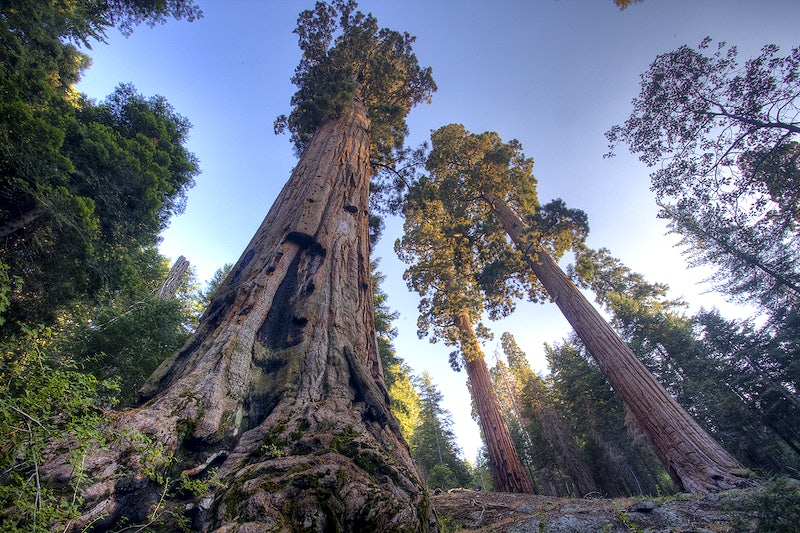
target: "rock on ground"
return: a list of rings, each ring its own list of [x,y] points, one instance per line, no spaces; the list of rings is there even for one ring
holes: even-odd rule
[[[572,499],[521,494],[497,493],[485,493],[465,490],[432,496],[432,502],[444,531],[524,533],[563,533],[592,532],[615,533],[619,532],[698,533],[747,532],[756,530],[758,523],[752,512],[745,511],[748,492],[743,490],[733,490],[703,497],[685,494],[668,498]]]

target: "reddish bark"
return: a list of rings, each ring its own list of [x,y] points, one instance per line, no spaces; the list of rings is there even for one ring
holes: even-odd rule
[[[142,391],[148,401],[141,407],[118,414],[111,428],[114,432],[133,428],[177,460],[169,471],[199,478],[215,467],[222,485],[195,501],[166,501],[180,512],[188,508],[200,530],[263,531],[274,529],[408,531],[424,531],[436,526],[426,493],[389,407],[375,339],[368,246],[369,122],[360,101],[338,119],[321,125],[267,216],[203,316],[195,334],[183,349],[162,364]],[[155,510],[162,487],[138,474],[122,485],[117,477],[134,467],[142,452],[120,441],[91,457],[88,470],[95,480],[85,493],[88,511],[74,527],[96,520],[96,527],[109,527],[125,516],[132,523],[143,522]]]
[[[657,454],[679,489],[695,492],[714,492],[740,486],[748,481],[744,478],[745,469],[718,443],[672,398],[577,288],[548,254],[525,241],[526,227],[514,211],[501,199],[487,194],[486,199],[515,245],[525,253],[532,270],[583,342],[652,444]]]
[[[510,433],[500,408],[486,363],[474,332],[471,321],[467,313],[460,313],[455,318],[455,323],[461,334],[462,351],[464,355],[466,368],[484,436],[490,461],[490,469],[495,490],[499,492],[524,493],[534,493],[534,488],[520,460],[511,438]]]

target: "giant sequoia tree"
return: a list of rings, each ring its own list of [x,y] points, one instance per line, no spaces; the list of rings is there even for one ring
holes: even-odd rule
[[[606,133],[612,148],[624,143],[651,168],[652,188],[672,231],[681,235],[688,254],[695,264],[714,265],[716,288],[735,300],[757,305],[770,318],[759,331],[747,324],[727,323],[713,313],[699,315],[705,347],[723,358],[726,371],[736,368],[738,376],[731,383],[734,393],[765,414],[763,421],[775,429],[792,449],[797,450],[796,424],[777,421],[798,409],[796,357],[787,354],[796,354],[797,309],[800,302],[800,165],[800,103],[797,83],[800,78],[800,50],[796,47],[782,56],[776,45],[766,45],[758,56],[740,64],[737,49],[721,43],[712,48],[710,39],[705,39],[696,50],[686,46],[657,57],[642,76],[640,94],[634,99],[631,117]]]
[[[751,326],[723,320],[716,311],[703,312],[691,319],[680,312],[681,302],[665,299],[666,285],[652,284],[601,249],[597,251],[581,250],[575,269],[579,276],[577,283],[594,291],[598,300],[613,316],[612,324],[633,351],[658,378],[665,387],[712,435],[745,464],[753,468],[775,472],[790,471],[797,460],[798,430],[792,420],[798,419],[798,403],[789,366],[782,363],[780,343],[773,344],[766,331],[755,332]]]
[[[461,205],[468,202],[476,205],[472,216],[476,226],[485,220],[497,220],[524,257],[536,279],[539,295],[543,290],[558,306],[653,444],[659,457],[678,486],[688,491],[713,491],[733,487],[742,481],[740,464],[704,431],[680,405],[668,394],[558,266],[552,255],[576,244],[575,223],[582,221],[577,213],[566,210],[561,203],[540,207],[520,194],[531,180],[532,161],[524,158],[518,142],[502,143],[496,134],[469,134],[461,125],[448,125],[433,133],[428,168],[436,182],[448,183],[446,201],[456,209],[464,209]]]
[[[292,114],[286,119],[301,158],[251,242],[220,287],[190,341],[156,371],[143,391],[146,404],[115,416],[111,428],[149,443],[145,450],[120,440],[90,458],[87,467],[94,481],[84,492],[87,513],[76,523],[108,528],[124,517],[132,523],[147,522],[163,505],[164,488],[140,472],[120,483],[118,477],[158,450],[158,457],[172,457],[166,473],[196,480],[215,468],[219,482],[193,504],[172,502],[179,513],[188,508],[202,529],[265,530],[269,529],[411,531],[429,529],[433,515],[396,420],[391,416],[375,338],[369,257],[368,196],[371,157],[389,154],[403,142],[406,112],[414,105],[428,99],[435,88],[429,70],[420,67],[411,49],[413,37],[378,27],[374,17],[357,12],[353,1],[322,4],[300,15],[296,31],[304,55],[293,80],[298,87]]]
[[[419,306],[418,333],[421,337],[433,332],[432,341],[444,340],[445,344],[459,347],[451,356],[451,364],[457,369],[465,366],[487,449],[494,488],[503,492],[533,492],[533,488],[516,451],[494,390],[475,328],[484,312],[488,311],[494,316],[505,314],[513,308],[512,297],[519,294],[512,278],[499,280],[490,291],[483,291],[480,282],[480,273],[494,265],[500,265],[502,256],[518,257],[503,239],[491,241],[476,239],[474,234],[482,234],[487,228],[473,226],[467,211],[448,210],[441,198],[446,192],[440,190],[439,184],[423,178],[409,192],[404,207],[404,237],[396,242],[396,249],[401,259],[411,264],[404,274],[410,288],[423,296]],[[490,234],[498,235],[497,231],[489,230]],[[486,328],[478,327],[478,334]]]

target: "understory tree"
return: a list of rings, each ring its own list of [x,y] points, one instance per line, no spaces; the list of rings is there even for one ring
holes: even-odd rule
[[[675,490],[669,476],[653,452],[646,437],[578,337],[572,334],[565,342],[545,346],[553,397],[577,442],[580,455],[588,467],[598,494],[609,497],[670,493]]]
[[[137,403],[140,388],[156,368],[184,344],[195,327],[203,298],[191,272],[184,268],[179,278],[170,280],[166,259],[154,254],[151,260],[162,269],[152,269],[162,274],[163,281],[153,280],[136,291],[129,291],[108,300],[84,313],[73,313],[68,317],[63,315],[59,322],[62,326],[57,336],[57,359],[65,358],[74,361],[83,371],[91,374],[101,381],[114,380],[119,388],[117,395],[118,407],[131,407]],[[188,263],[182,257],[184,264],[188,269]]]
[[[471,483],[471,477],[468,466],[462,458],[453,433],[451,415],[442,405],[443,397],[427,372],[423,372],[417,381],[421,403],[419,422],[411,441],[412,457],[420,469],[429,488],[447,490],[457,487],[466,487]]]
[[[187,192],[199,170],[196,159],[185,147],[190,125],[163,97],[143,97],[130,85],[121,85],[103,101],[93,102],[73,88],[91,61],[81,48],[104,39],[106,30],[114,25],[127,34],[140,22],[155,24],[169,17],[193,20],[201,14],[192,1],[168,0],[143,4],[126,0],[110,2],[42,2],[22,0],[0,5],[0,181],[0,261],[9,267],[12,294],[6,324],[0,334],[13,334],[18,322],[52,324],[58,316],[78,305],[94,305],[111,295],[137,286],[142,263],[147,262],[170,216],[182,212]]]
[[[385,382],[389,397],[391,412],[398,421],[403,436],[407,442],[411,443],[416,430],[420,423],[421,397],[415,386],[411,368],[397,355],[393,345],[393,341],[397,334],[397,330],[392,325],[392,321],[397,318],[398,313],[390,309],[386,301],[388,296],[379,286],[386,277],[377,271],[377,261],[373,261],[372,266],[373,298],[378,348]]]
[[[708,372],[706,376],[716,376],[714,383],[718,386],[724,385],[730,393],[725,395],[725,402],[718,402],[719,407],[728,409],[727,416],[719,424],[720,440],[730,442],[731,449],[740,454],[745,463],[765,472],[792,475],[800,468],[800,428],[796,422],[800,417],[800,397],[797,392],[800,384],[800,366],[798,358],[800,343],[797,314],[790,315],[781,329],[774,330],[769,327],[756,328],[750,320],[726,320],[716,310],[699,312],[693,319],[704,355],[715,364],[716,372]]]
[[[571,430],[572,426],[558,403],[548,382],[532,370],[526,356],[510,333],[505,332],[500,339],[506,362],[499,358],[491,371],[492,379],[517,449],[540,493],[552,496],[566,496],[581,497],[597,492],[597,487],[587,464],[577,444],[577,440]]]
[[[357,11],[354,2],[338,1],[301,12],[296,30],[303,55],[293,80],[298,88],[292,100],[294,111],[279,122],[289,128],[300,159],[259,229],[215,294],[190,341],[157,369],[143,390],[147,403],[111,418],[108,432],[124,435],[87,459],[86,468],[93,480],[82,493],[86,503],[84,514],[72,527],[110,528],[122,523],[147,524],[156,519],[190,521],[205,529],[261,529],[424,531],[436,524],[423,484],[413,464],[398,423],[391,414],[376,341],[369,260],[368,197],[372,160],[400,148],[406,132],[405,117],[412,106],[428,100],[435,87],[429,69],[418,66],[410,35],[379,27],[375,18]],[[53,461],[48,472],[55,480],[70,478],[73,469]],[[196,491],[179,491],[169,481],[183,478]],[[132,470],[125,483],[117,483],[118,476]]]
[[[432,148],[427,167],[434,182],[447,184],[441,188],[448,193],[441,196],[451,210],[472,209],[472,226],[482,228],[490,224],[499,224],[520,253],[535,281],[528,289],[533,299],[548,297],[555,302],[622,399],[628,410],[648,437],[676,485],[683,490],[701,492],[724,490],[745,483],[743,467],[723,448],[670,396],[560,268],[556,261],[561,253],[580,244],[587,227],[583,212],[567,209],[559,200],[541,207],[521,194],[532,180],[532,160],[525,158],[518,141],[503,143],[495,133],[469,134],[462,125],[448,125],[432,133]],[[509,272],[519,272],[516,267]]]

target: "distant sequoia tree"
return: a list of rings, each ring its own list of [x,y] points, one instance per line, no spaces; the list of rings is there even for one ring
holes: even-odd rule
[[[87,459],[84,469],[92,480],[82,493],[86,513],[70,525],[76,530],[138,524],[171,529],[170,517],[206,530],[425,531],[436,526],[423,484],[390,409],[375,337],[369,255],[368,198],[372,162],[384,161],[401,148],[406,130],[404,117],[412,106],[428,100],[435,87],[429,68],[420,68],[411,47],[412,36],[379,27],[375,18],[357,11],[354,1],[338,1],[301,12],[296,30],[303,55],[293,80],[299,89],[292,99],[294,111],[275,125],[289,128],[300,158],[290,178],[238,262],[216,292],[192,339],[154,373],[142,391],[146,404],[114,415],[108,429],[123,435]],[[55,460],[50,466],[50,477],[68,479],[74,468]],[[170,487],[169,478],[182,480]]]

